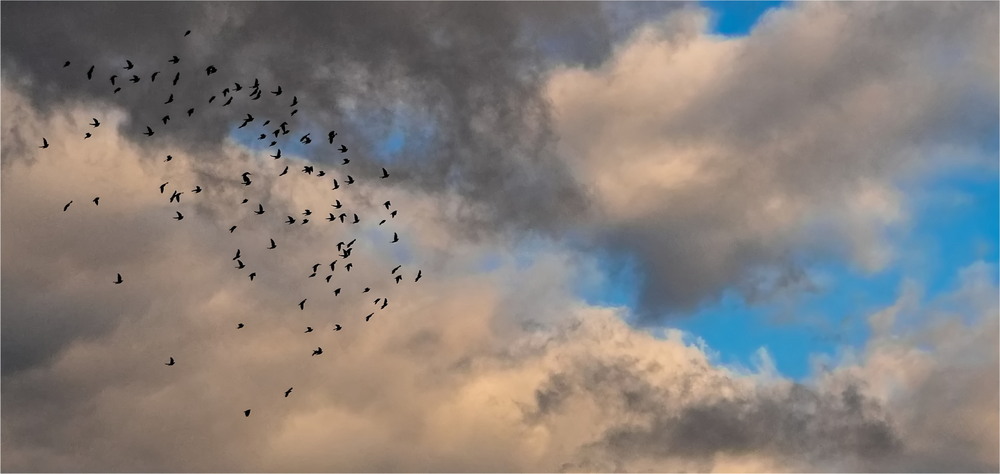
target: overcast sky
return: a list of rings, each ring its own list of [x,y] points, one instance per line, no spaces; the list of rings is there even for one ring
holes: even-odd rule
[[[2,312],[0,430],[3,471],[314,471],[997,471],[1000,467],[998,252],[998,115],[1000,7],[994,2],[693,3],[143,2],[2,3],[0,13]],[[349,258],[336,245],[354,240]]]

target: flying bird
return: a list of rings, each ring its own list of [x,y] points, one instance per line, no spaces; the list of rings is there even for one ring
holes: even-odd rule
[[[117,274],[117,279],[113,282],[116,284],[121,284],[123,281],[123,279],[120,273]]]
[[[232,259],[232,260],[236,260],[240,258],[241,254],[240,248],[239,250],[238,248],[236,254]]]
[[[155,79],[156,77],[159,73],[159,71],[157,71],[152,73],[150,78],[151,82],[155,82]]]
[[[85,135],[84,139],[87,139],[92,137],[92,134],[88,132],[86,132]]]
[[[422,271],[420,270],[418,270],[418,272],[414,281],[415,282],[419,281],[422,275]]]
[[[243,172],[242,175],[243,185],[248,186],[250,185],[252,181],[248,177],[252,174],[249,172]]]
[[[327,283],[329,283],[333,275],[328,275],[325,279]]]
[[[244,327],[244,323],[238,323],[237,328],[238,329],[240,329]]]
[[[165,365],[170,366],[175,365],[175,361],[173,357],[170,357],[168,363],[165,363]]]
[[[394,236],[392,242],[390,243],[395,243],[399,241],[398,234],[394,232]]]
[[[349,185],[349,184],[353,184],[355,181],[351,175],[347,175],[347,179],[345,183]]]
[[[297,96],[293,96],[293,100],[291,104],[290,103],[290,107],[293,107],[298,103]]]
[[[354,217],[354,219],[352,223],[352,224],[356,224],[359,223],[360,220],[358,215],[355,212]]]
[[[100,123],[97,118],[92,118],[92,122],[88,125],[90,125],[96,128],[100,126]]]
[[[95,205],[99,205],[99,201],[100,197],[95,197],[93,200],[93,201]]]
[[[203,189],[199,186],[201,185],[196,185],[196,188],[191,191],[194,193],[200,193],[202,190]]]
[[[240,260],[237,260],[238,266],[234,268],[241,269],[245,268],[245,264]]]
[[[191,32],[191,30],[187,30],[183,36],[188,36]]]
[[[232,233],[234,232],[237,227],[235,224],[234,226],[230,227],[229,232]]]
[[[179,220],[178,221],[183,219],[185,217],[178,211],[176,211],[176,216],[172,218],[177,220]]]
[[[336,296],[340,294],[341,290],[341,288],[338,288],[334,290],[334,295]]]
[[[257,273],[254,272],[249,274],[249,278],[252,282]]]
[[[291,113],[290,112],[290,116],[294,116],[298,111],[298,109],[293,109]]]
[[[245,417],[249,417],[251,412],[251,409],[248,409],[244,411]]]
[[[333,213],[329,213],[329,217],[326,218],[326,220],[331,221],[331,222],[336,220],[336,218]]]
[[[192,108],[187,110],[187,114],[189,117],[192,116],[195,110],[196,109]]]
[[[307,144],[311,143],[311,139],[309,137],[310,134],[308,132],[307,134],[301,137],[300,140],[301,143]]]
[[[142,133],[147,136],[151,136],[155,133],[154,132],[148,125],[146,128],[146,132]]]
[[[333,140],[337,133],[336,131],[330,131],[328,135],[328,139],[330,144],[333,144]]]
[[[253,211],[255,214],[260,215],[264,213],[265,213],[265,211],[261,204],[258,205],[258,210]]]
[[[139,76],[135,75],[133,75],[132,78],[129,79],[130,82],[135,83],[139,82],[140,80]]]
[[[164,103],[164,105],[172,103],[174,98],[172,92]]]
[[[402,277],[402,275],[396,275],[395,278],[395,283],[397,284],[401,281]]]
[[[333,190],[339,189],[339,184],[335,178],[333,182],[334,186],[332,189]]]
[[[349,272],[353,266],[353,264],[351,263],[347,263],[345,266],[345,270]]]
[[[370,319],[374,314],[375,313],[371,313],[365,317],[365,320],[366,322],[370,320]]]
[[[180,195],[184,193],[180,192],[180,193],[175,190],[172,194],[168,202],[172,202],[176,200],[179,204],[180,201]]]
[[[161,184],[159,188],[162,195],[164,192],[165,186],[170,183],[168,182],[164,182],[166,183]]]
[[[335,204],[331,205],[337,209],[340,209],[342,206],[341,202],[339,200],[335,200]]]
[[[170,117],[169,115],[165,115],[165,116],[161,118],[162,121],[165,126],[170,119]]]
[[[314,356],[317,355],[321,355],[323,352],[321,347],[318,347],[317,349],[313,351],[312,355]]]
[[[334,327],[334,331],[340,331],[342,328],[342,326],[338,324],[335,324]]]
[[[286,224],[290,224],[288,225],[294,224],[295,220],[292,216],[287,216]]]
[[[215,100],[216,96],[214,95],[212,95],[208,101],[208,103],[212,103]]]
[[[130,70],[134,67],[132,62],[130,60],[126,59],[126,66],[122,68],[126,70]]]
[[[343,165],[349,164],[350,163],[350,159],[346,158],[344,158],[342,164]]]
[[[166,159],[163,161],[167,162],[171,161],[173,159],[172,155],[167,155]]]
[[[180,61],[179,60],[178,56],[174,55],[170,60],[167,60],[171,63],[176,64]]]
[[[88,80],[91,80],[95,66],[93,65],[92,65],[87,72],[87,76]]]
[[[274,240],[273,239],[269,239],[270,241],[270,246],[266,248],[268,249],[272,249],[276,248],[276,245]]]
[[[382,168],[382,174],[381,178],[384,179],[388,177],[389,175],[389,174],[385,168]]]
[[[285,166],[284,170],[279,174],[279,176],[283,176],[287,174],[288,170],[288,166]]]
[[[114,93],[116,94],[117,93],[120,91],[121,91],[121,87],[116,87],[113,92]]]
[[[281,157],[281,151],[282,150],[278,149],[276,154],[274,155],[269,155],[273,158],[276,159],[280,159]]]
[[[313,328],[308,326],[307,327],[305,332],[304,330],[304,333],[308,333],[313,331]]]
[[[72,203],[73,202],[72,200],[66,204],[63,209],[63,212],[65,212]]]
[[[279,85],[276,91],[271,91],[272,94],[276,95],[276,96],[281,94],[282,93],[282,89]]]
[[[348,151],[348,148],[344,145],[342,144],[339,149],[341,153],[344,153]]]
[[[304,210],[303,215],[309,216],[310,214],[311,216],[311,210],[307,209]]]
[[[213,66],[211,65],[207,67],[206,70],[207,75],[210,75],[218,71],[217,70],[214,66]]]
[[[391,274],[395,274],[397,270],[399,270],[401,267],[401,265],[397,265],[396,267],[392,269]]]
[[[292,391],[293,389],[293,387],[291,387],[284,392],[284,397],[286,397],[287,398]]]
[[[44,149],[49,147],[49,143],[48,143],[46,138],[43,137],[43,145],[39,147]]]
[[[234,97],[230,96],[227,101],[223,104],[223,106],[227,106],[232,102],[233,98]]]
[[[383,301],[383,303],[380,308],[380,309],[384,309],[386,308],[388,303],[388,299],[386,297]]]
[[[390,208],[391,202],[387,200],[387,201],[383,203],[383,204],[387,210]]]
[[[304,305],[307,300],[308,299],[303,299],[298,305],[300,308],[300,310],[304,310]]]
[[[116,73],[115,75],[111,75],[109,79],[110,79],[111,83],[114,87],[115,83],[115,81],[117,77]]]
[[[63,68],[68,67],[71,63],[70,61],[65,61]]]

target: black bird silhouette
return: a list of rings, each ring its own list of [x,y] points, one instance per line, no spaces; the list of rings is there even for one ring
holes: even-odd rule
[[[234,91],[238,91],[242,90],[243,87],[237,82],[234,82]]]
[[[258,138],[258,140],[261,140],[266,139],[267,135],[265,134],[261,134]]]
[[[135,75],[133,75],[132,78],[129,79],[130,82],[135,83],[139,82],[140,80],[139,76]]]
[[[162,195],[164,193],[165,187],[170,182],[166,182],[162,184],[161,184],[159,188]]]
[[[284,397],[286,397],[287,398],[292,391],[293,389],[293,387],[291,387],[284,392]]]
[[[171,196],[168,202],[172,202],[176,200],[179,204],[180,201],[180,195],[184,193],[181,192],[177,192],[176,189]]]
[[[337,133],[336,131],[330,131],[328,134],[328,139],[330,144],[333,144],[333,140]]]
[[[346,213],[341,213],[339,217],[339,218],[342,223],[345,222]]]
[[[252,115],[248,113],[246,118],[243,121],[239,128],[242,128],[254,120],[253,116]]]
[[[387,200],[387,201],[383,203],[383,204],[387,210],[390,208],[391,202]]]
[[[312,278],[316,276],[316,272],[314,272],[310,274],[308,278]]]
[[[344,158],[342,164],[343,165],[349,164],[350,162],[351,161],[347,158]]]
[[[178,211],[176,211],[176,216],[172,218],[177,220],[179,220],[178,221],[183,219],[185,217]]]
[[[336,217],[332,214],[334,213],[329,213],[329,217],[326,218],[326,220],[331,221],[331,222],[336,220]]]
[[[321,355],[323,352],[321,347],[318,347],[317,349],[313,351],[312,355],[314,356],[317,355]]]
[[[309,165],[303,168],[302,172],[311,175],[314,170],[313,166]]]
[[[283,176],[287,174],[288,170],[288,166],[285,166],[284,170],[279,174],[279,176]]]
[[[420,270],[418,270],[418,272],[414,281],[415,282],[419,281],[422,275],[422,271]]]
[[[333,275],[328,275],[325,279],[327,283],[329,283]]]
[[[389,175],[389,174],[385,168],[382,168],[382,174],[381,178],[384,179],[388,177]]]
[[[340,331],[342,328],[342,326],[338,324],[335,324],[334,327],[334,331]]]
[[[142,133],[147,136],[151,136],[155,133],[154,132],[148,125],[146,128],[146,132]]]
[[[86,131],[84,139],[87,139],[91,137],[92,136],[91,133],[87,132]]]
[[[248,409],[244,411],[245,417],[249,417],[251,412],[251,409]]]
[[[116,73],[115,75],[110,76],[110,80],[112,85],[114,86],[115,85],[115,81],[117,77]]]
[[[266,121],[262,123],[262,126],[267,126],[270,122],[270,120],[266,120]]]
[[[370,319],[374,314],[375,313],[371,313],[365,317],[365,320],[366,322],[370,320]]]
[[[281,157],[281,151],[282,150],[278,149],[276,154],[274,155],[269,155],[273,158],[276,159],[280,159]]]
[[[93,201],[95,205],[99,205],[99,201],[100,197],[95,197],[93,200]]]
[[[356,224],[359,223],[360,220],[358,215],[355,212],[354,217],[354,221],[353,219],[352,224]]]
[[[395,243],[399,241],[399,239],[397,233],[394,232],[394,237],[391,243]]]
[[[335,178],[333,182],[334,183],[334,187],[331,189],[334,190],[339,189],[339,184]]]
[[[397,284],[401,281],[402,277],[402,275],[396,275],[395,278],[395,283]]]
[[[227,96],[230,91],[231,90],[227,87],[222,90],[222,94],[225,98]]]
[[[117,93],[121,90],[121,87],[116,87],[113,92],[114,93],[116,94]]]
[[[238,323],[237,329],[240,329],[244,327],[244,323]]]
[[[238,266],[234,268],[241,269],[245,268],[245,264],[240,260],[237,260]]]
[[[261,91],[260,90],[256,90],[251,96],[251,100],[256,100],[260,99],[261,95]]]
[[[212,103],[215,100],[216,96],[214,95],[212,95],[208,101],[208,103]]]
[[[340,294],[341,290],[341,288],[338,288],[334,290],[334,295],[336,296]]]
[[[294,107],[298,103],[297,98],[297,96],[293,96],[293,100],[291,104],[290,103],[290,107]]]
[[[164,102],[164,105],[171,103],[172,103],[174,98],[172,93],[171,93],[168,98],[167,101]]]
[[[295,220],[292,216],[287,216],[286,224],[290,224],[288,225],[294,224]]]
[[[246,204],[248,201],[247,197],[246,199],[245,197],[241,202],[241,204]]]
[[[272,147],[276,145],[277,143],[277,141],[272,141],[269,145],[269,147]]]
[[[347,175],[346,185],[347,184],[353,184],[355,181],[351,175]]]
[[[304,333],[308,333],[313,331],[313,328],[307,326],[306,331],[304,331]]]
[[[232,259],[232,260],[236,260],[240,258],[241,254],[240,248],[239,250],[238,248],[236,254]]]
[[[273,239],[269,239],[270,241],[270,246],[266,248],[268,249],[272,249],[276,248],[276,244],[274,240]]]
[[[187,30],[184,35],[185,37],[189,35],[191,32],[191,30]]]
[[[166,160],[165,158],[165,162],[168,162],[172,160],[172,155],[167,155]]]
[[[254,272],[249,274],[249,278],[252,282],[257,273]]]
[[[342,206],[341,202],[339,200],[335,200],[335,204],[331,205],[337,209],[340,209]]]
[[[180,76],[180,72],[177,72],[175,75],[174,79],[172,81],[172,85],[176,86],[177,82],[178,83]]]
[[[196,185],[196,188],[191,191],[194,193],[200,193],[202,190],[203,189],[199,186],[201,185]]]
[[[254,211],[253,212],[258,215],[265,213],[265,211],[261,204],[258,205],[258,210]]]
[[[380,309],[384,309],[386,308],[388,303],[388,299],[386,297],[383,301],[383,303],[380,308]]]
[[[384,219],[382,219],[379,223],[378,225],[382,225],[387,221]]]
[[[234,232],[237,227],[235,224],[234,226],[230,227],[229,232],[232,233]]]
[[[257,78],[254,79],[254,84],[250,87],[254,89],[260,88],[259,87],[259,82]]]
[[[298,304],[300,308],[300,310],[304,310],[304,305],[307,300],[308,299],[304,299]]]
[[[227,101],[222,105],[224,106],[228,106],[233,100],[233,96],[229,97]]]
[[[363,293],[367,293],[371,290],[370,289],[369,287],[365,287],[363,291],[361,292]]]
[[[300,140],[301,143],[307,144],[311,143],[311,139],[309,137],[310,134],[308,132],[307,134],[301,137]]]
[[[290,114],[290,116],[294,116],[298,111],[298,109],[293,109],[293,110]]]
[[[88,125],[90,125],[96,128],[100,126],[100,123],[97,118],[92,118],[92,122]]]
[[[173,357],[170,357],[168,363],[165,363],[165,365],[170,366],[175,365],[175,361]]]
[[[353,266],[353,264],[351,263],[347,263],[345,266],[345,270],[349,272]]]
[[[179,62],[179,60],[178,56],[174,55],[175,56],[172,56],[170,60],[167,60],[171,63],[175,64]]]
[[[123,281],[123,279],[120,273],[118,273],[117,276],[117,280],[114,281],[115,284],[121,284]]]
[[[276,96],[281,94],[282,93],[282,89],[279,85],[276,91],[271,91],[272,94],[276,95]]]
[[[399,270],[401,267],[401,265],[397,265],[396,267],[392,269],[391,274],[395,274],[397,270]]]
[[[166,123],[170,120],[170,116],[169,115],[165,115],[165,116],[161,118],[163,124],[168,124]]]
[[[317,263],[312,266],[313,273],[314,272],[318,271],[318,267],[320,266],[320,263]]]
[[[151,82],[155,82],[155,79],[156,77],[159,73],[159,71],[157,71],[152,73],[150,78]]]
[[[304,210],[303,215],[309,216],[310,214],[311,216],[311,210],[307,209]]]
[[[393,219],[397,214],[398,210],[393,210],[390,214],[390,215]]]
[[[214,66],[213,66],[211,65],[207,67],[206,70],[207,75],[210,75],[218,71],[217,70]]]
[[[335,260],[331,262],[329,266],[330,266],[331,272],[334,271],[335,271],[335,265],[337,262],[337,260]]]
[[[91,80],[95,66],[93,65],[92,65],[87,72],[87,76],[88,80]]]
[[[45,138],[43,136],[43,145],[38,148],[48,148],[49,146],[49,144]]]
[[[64,212],[69,208],[73,201],[72,200],[66,204],[63,209]]]
[[[345,245],[349,248],[354,244],[352,243],[355,243],[357,239],[353,239]],[[349,250],[351,249],[347,249]]]
[[[348,151],[348,148],[344,145],[342,144],[339,149],[341,153],[344,153]]]
[[[63,68],[68,67],[71,63],[70,61],[66,61],[64,64]]]
[[[126,70],[130,70],[133,68],[133,64],[130,60],[126,59],[126,66],[122,68]]]
[[[252,182],[249,178],[249,176],[253,174],[249,172],[245,172],[241,174],[244,186],[249,186]]]
[[[192,116],[195,110],[194,108],[190,108],[192,109],[188,109],[187,114],[189,117]]]

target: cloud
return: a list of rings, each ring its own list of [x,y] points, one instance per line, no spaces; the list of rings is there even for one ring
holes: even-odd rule
[[[945,8],[940,5],[803,3],[768,12],[749,37],[732,39],[708,35],[706,12],[687,8],[641,28],[598,68],[563,67],[550,73],[547,90],[560,152],[581,183],[589,183],[595,218],[589,225],[595,244],[634,258],[643,277],[638,296],[644,321],[652,322],[717,298],[725,289],[736,288],[753,300],[803,284],[801,267],[811,261],[846,258],[868,273],[885,269],[896,254],[889,233],[908,224],[909,206],[904,187],[941,169],[995,169],[995,155],[998,14],[994,5],[964,4]],[[780,278],[772,288],[758,277],[774,273],[800,277]]]

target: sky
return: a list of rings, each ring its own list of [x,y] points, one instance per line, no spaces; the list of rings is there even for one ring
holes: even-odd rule
[[[23,472],[876,472],[995,472],[1000,469],[1000,290],[998,284],[1000,115],[1000,6],[989,2],[250,2],[2,2],[0,17],[0,470]],[[347,213],[347,223],[325,219],[333,211]],[[353,240],[349,257],[336,247]],[[249,96],[257,79],[262,98]]]

